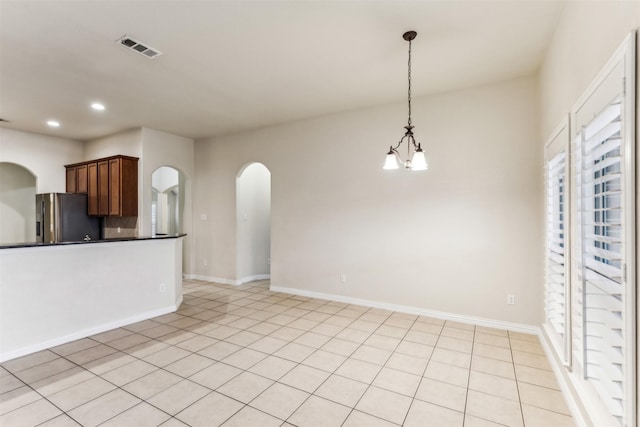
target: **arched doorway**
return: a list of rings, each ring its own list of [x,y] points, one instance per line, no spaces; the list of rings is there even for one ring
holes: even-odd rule
[[[155,170],[152,175],[151,221],[151,233],[153,236],[158,235],[171,235],[184,232],[182,223],[184,212],[185,182],[184,176],[179,170],[165,165]]]
[[[35,209],[36,177],[27,169],[20,165],[6,162],[0,162],[0,219],[0,244],[31,242],[35,242]]]
[[[237,242],[236,275],[238,282],[243,283],[256,280],[266,279],[270,277],[271,213],[271,174],[267,167],[260,163],[251,163],[242,168],[237,178],[237,208],[236,212],[237,222]]]

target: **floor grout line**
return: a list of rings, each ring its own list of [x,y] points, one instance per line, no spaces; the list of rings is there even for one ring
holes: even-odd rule
[[[279,420],[285,426],[312,397],[349,408],[339,425],[345,424],[358,411],[356,407],[373,387],[411,399],[400,424],[405,424],[417,401],[462,414],[462,424],[466,424],[473,362],[477,344],[485,347],[485,359],[502,362],[493,349],[504,348],[491,342],[501,342],[488,336],[499,337],[475,326],[437,319],[425,322],[420,316],[269,291],[265,281],[234,287],[212,283],[184,280],[184,303],[177,311],[112,330],[46,350],[52,353],[52,359],[20,369],[20,364],[8,362],[14,369],[5,369],[12,378],[35,393],[42,399],[50,404],[64,415],[80,423],[68,414],[119,389],[138,401],[130,407],[110,413],[101,423],[109,422],[145,403],[169,418],[165,422],[176,420],[186,424],[193,406],[215,393],[235,402],[239,407],[220,423],[233,419],[247,407]],[[467,370],[463,412],[416,397],[425,379],[454,386],[457,382],[425,376],[437,353],[439,364]],[[114,388],[64,411],[33,386],[43,380],[42,387],[48,387],[45,380],[78,369],[91,373],[91,378],[56,389],[50,396],[63,392],[71,392],[73,388],[99,377]],[[277,383],[307,393],[305,397],[285,419],[250,405]],[[149,402],[155,397],[179,385],[185,380],[197,386],[207,393],[193,401],[186,399],[184,407],[173,414]],[[366,385],[353,405],[344,405],[342,397],[316,393],[334,376]],[[219,390],[247,373],[269,381],[269,385],[254,396],[250,394],[242,401]],[[280,381],[301,367],[319,371],[323,378],[311,392]],[[17,374],[60,360],[72,363],[72,367],[26,383]],[[213,388],[192,378],[217,364],[238,370]],[[369,363],[376,367],[375,375],[367,383],[337,372],[350,361]],[[292,365],[275,379],[250,370],[269,358],[278,358]],[[388,367],[394,355],[416,358],[423,345],[431,348],[419,375],[412,368],[398,369],[398,358]],[[540,365],[536,356],[547,357],[537,352],[536,342],[523,335],[512,337],[519,344],[517,351],[529,354],[527,362]],[[108,374],[139,362],[147,364],[151,370],[140,376],[135,373],[123,382]],[[153,380],[153,375],[167,376],[167,381],[149,396],[127,386]],[[507,332],[508,349],[517,392],[521,419],[524,424],[523,405],[520,396],[520,382],[517,373],[511,334]],[[455,353],[443,353],[439,350],[468,354],[468,366],[462,368],[441,358]],[[389,384],[373,384],[384,375],[396,370],[408,376]],[[306,355],[277,353],[295,343]],[[340,358],[335,364],[327,361],[312,359],[327,353]],[[411,383],[413,376],[419,377],[411,396],[403,392]],[[262,347],[256,343],[268,337],[280,339],[282,343],[265,341]],[[343,341],[348,344],[348,349],[325,347],[332,343],[337,346]],[[195,354],[194,370],[183,366]],[[477,371],[506,380],[511,379],[489,371]],[[378,415],[362,412],[373,419],[391,421]],[[99,368],[106,363],[115,363],[104,372]],[[470,343],[470,354],[463,350],[462,343]],[[541,405],[540,409],[569,417]],[[27,405],[22,405],[7,413],[15,413]],[[432,344],[426,344],[429,335],[435,337]],[[228,353],[222,349],[226,345],[233,346]],[[126,363],[117,364],[118,357],[126,359]],[[347,330],[357,331],[351,336],[345,336]],[[373,336],[380,337],[381,342],[372,341]],[[210,356],[202,353],[211,348]],[[558,391],[543,385],[532,385]],[[361,355],[359,351],[374,352]]]

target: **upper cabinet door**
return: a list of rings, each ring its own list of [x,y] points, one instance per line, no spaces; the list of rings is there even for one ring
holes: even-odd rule
[[[120,216],[129,217],[133,217],[138,215],[138,158],[122,157],[120,160],[120,195]]]
[[[109,162],[105,160],[106,161],[99,161],[97,164],[97,170],[98,178],[97,176],[98,188],[97,196],[98,200],[98,216],[106,216],[110,214],[109,205],[109,191],[110,187],[109,174]]]
[[[121,205],[121,196],[122,192],[121,183],[121,165],[122,163],[120,158],[118,158],[109,160],[109,216],[122,216]]]
[[[77,191],[77,176],[76,178],[77,171],[76,167],[66,167],[66,190],[64,190],[68,193],[76,193]]]
[[[80,165],[76,167],[76,193],[88,193],[88,164],[83,164],[85,165]]]
[[[94,216],[98,216],[98,167],[96,162],[87,164],[88,197],[88,214]]]

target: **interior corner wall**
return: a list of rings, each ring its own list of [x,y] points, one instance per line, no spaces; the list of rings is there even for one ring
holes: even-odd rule
[[[572,108],[629,33],[640,28],[640,1],[576,1],[566,3],[540,71],[541,145]]]
[[[192,211],[192,198],[193,178],[195,174],[194,165],[194,141],[191,139],[148,128],[141,128],[141,134],[142,147],[141,152],[142,163],[139,169],[139,177],[141,189],[139,195],[139,227],[140,235],[151,236],[151,219],[152,175],[155,170],[162,166],[170,166],[180,171],[185,179],[184,188],[180,187],[180,197],[184,197],[184,208],[182,220],[183,232],[187,234],[183,241],[183,272],[188,275],[192,272],[192,246],[193,242]]]
[[[275,286],[529,325],[541,323],[543,267],[542,258],[543,232],[542,220],[543,168],[539,142],[536,77],[527,77],[471,89],[413,99],[413,121],[418,142],[422,142],[430,167],[426,172],[387,171],[381,169],[388,147],[402,137],[407,105],[399,104],[353,111],[230,135],[195,141],[196,192],[194,197],[196,276],[236,279],[236,203],[235,180],[240,167],[251,162],[262,162],[271,172],[272,195],[271,256],[271,284]],[[506,305],[508,293],[515,295],[516,305]]]
[[[151,235],[151,202],[152,174],[155,169],[162,166],[171,166],[181,171],[185,176],[185,197],[183,221],[184,231],[188,236],[184,238],[183,257],[183,268],[185,273],[189,274],[191,270],[191,256],[192,212],[191,208],[192,202],[191,190],[194,173],[194,140],[148,128],[137,128],[89,141],[85,145],[85,160],[121,154],[139,158],[138,171],[139,175],[138,196],[138,235],[143,236]]]
[[[63,165],[83,161],[83,143],[79,141],[7,129],[0,127],[0,162],[6,162],[18,164],[29,170],[36,178],[36,193],[55,192],[64,192],[66,188],[66,175]]]

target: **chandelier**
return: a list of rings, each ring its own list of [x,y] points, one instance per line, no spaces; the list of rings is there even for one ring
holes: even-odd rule
[[[425,170],[428,168],[425,156],[420,144],[415,141],[413,133],[413,128],[411,118],[411,42],[418,34],[414,31],[408,31],[403,34],[403,39],[409,42],[408,69],[408,125],[404,127],[406,131],[404,135],[400,140],[396,146],[390,146],[390,150],[387,154],[383,169],[398,169],[401,162],[404,165],[405,169],[414,171]],[[407,145],[407,159],[403,161],[398,150],[406,139]]]

